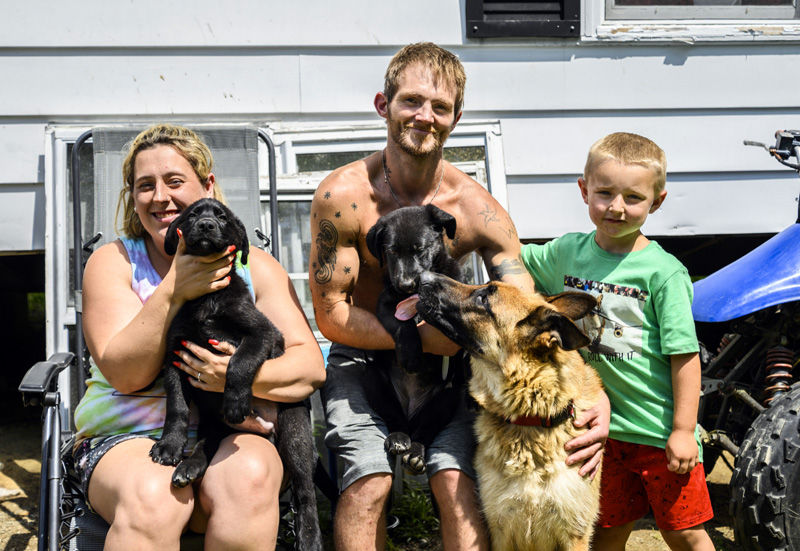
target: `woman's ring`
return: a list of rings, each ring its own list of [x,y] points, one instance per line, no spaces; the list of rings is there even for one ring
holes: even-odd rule
[[[196,379],[197,377],[198,382],[202,383],[201,374],[202,373],[198,371],[197,374]]]

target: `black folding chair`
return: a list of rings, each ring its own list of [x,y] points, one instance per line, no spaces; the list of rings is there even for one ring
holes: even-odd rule
[[[123,147],[144,128],[135,126],[96,127],[81,136],[72,148],[72,182],[73,249],[71,257],[71,289],[76,311],[73,343],[70,350],[57,351],[46,361],[38,362],[25,375],[19,387],[26,405],[39,405],[43,408],[42,457],[38,539],[38,550],[78,549],[83,550],[102,549],[109,526],[101,517],[89,511],[72,468],[72,447],[75,436],[71,421],[72,410],[84,392],[89,363],[89,355],[84,343],[80,311],[83,269],[87,258],[96,247],[115,239],[114,222],[115,207],[121,183]],[[223,187],[226,201],[247,227],[251,243],[269,247],[270,241],[262,231],[258,163],[259,140],[266,145],[269,162],[271,235],[273,240],[278,236],[276,175],[274,146],[268,134],[252,125],[204,125],[192,127],[206,140],[214,158],[214,173]],[[93,146],[94,182],[81,181],[81,149],[91,138]],[[319,465],[316,480],[323,494],[334,503],[339,491]],[[285,529],[291,541],[291,512],[292,500],[290,492],[281,497]],[[203,549],[203,535],[189,533],[181,539],[181,549]],[[60,388],[58,383],[69,380],[71,389]],[[279,246],[273,245],[270,252],[278,259]],[[65,392],[69,396],[69,408],[64,403]],[[69,373],[69,377],[61,377],[62,372]],[[84,241],[84,235],[92,236]]]

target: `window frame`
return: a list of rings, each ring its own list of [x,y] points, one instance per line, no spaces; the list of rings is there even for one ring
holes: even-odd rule
[[[671,20],[690,21],[705,20],[709,21],[724,20],[748,21],[753,20],[794,20],[799,8],[791,6],[762,6],[758,5],[748,6],[739,5],[735,6],[710,6],[702,5],[684,6],[680,5],[670,6],[614,6],[615,0],[605,0],[605,17],[606,21],[623,20],[658,21]]]
[[[311,200],[316,189],[330,171],[307,172],[301,173],[297,171],[297,155],[330,152],[373,151],[381,149],[386,145],[386,124],[370,122],[366,124],[354,124],[338,127],[277,127],[269,129],[276,151],[277,181],[277,202],[286,201]],[[476,178],[498,201],[507,211],[508,207],[505,170],[499,121],[462,121],[456,127],[447,141],[446,148],[480,146],[484,148],[485,160],[481,163],[487,172]],[[269,182],[268,175],[262,170],[260,186],[261,190],[262,212],[266,212],[263,203],[269,200],[268,188]],[[308,272],[290,272],[286,269],[292,281],[308,280]],[[454,163],[459,168],[468,172],[473,165],[479,172],[478,162]],[[488,276],[481,262],[476,276],[487,282]],[[320,342],[325,342],[324,337],[315,329],[315,335]],[[473,257],[473,271],[477,268],[477,262]],[[264,218],[264,227],[268,227]],[[260,168],[265,163],[259,162]]]
[[[800,20],[773,20],[753,19],[731,20],[654,20],[612,20],[607,18],[606,11],[607,0],[600,2],[593,0],[582,0],[582,42],[627,43],[681,43],[688,44],[722,42],[729,43],[744,42],[748,43],[791,42],[800,41]]]

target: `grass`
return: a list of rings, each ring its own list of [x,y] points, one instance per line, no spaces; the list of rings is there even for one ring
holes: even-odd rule
[[[388,551],[396,551],[409,544],[415,544],[421,547],[428,545],[434,538],[438,537],[440,523],[435,513],[429,489],[416,482],[404,480],[404,490],[402,495],[392,508],[389,515],[396,518],[399,522],[389,533],[389,538],[387,544]]]

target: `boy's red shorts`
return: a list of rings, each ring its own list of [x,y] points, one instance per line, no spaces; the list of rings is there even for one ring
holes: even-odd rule
[[[706,483],[703,465],[699,464],[689,473],[681,475],[669,471],[665,450],[657,447],[635,444],[608,439],[604,451],[601,482],[601,496],[600,517],[597,525],[604,528],[621,526],[644,517],[652,506],[658,529],[669,531],[686,529],[696,526],[713,518],[713,512]]]

